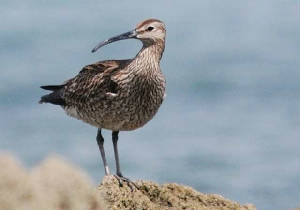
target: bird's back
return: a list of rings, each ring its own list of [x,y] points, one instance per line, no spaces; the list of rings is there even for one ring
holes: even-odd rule
[[[90,65],[85,66],[79,73],[79,74],[65,83],[63,97],[66,102],[66,106],[82,106],[82,103],[86,104],[91,105],[95,102],[99,102],[101,100],[106,100],[107,96],[107,93],[112,93],[116,92],[117,84],[112,80],[112,76],[116,74],[126,67],[131,60],[109,60],[105,61],[101,61]]]

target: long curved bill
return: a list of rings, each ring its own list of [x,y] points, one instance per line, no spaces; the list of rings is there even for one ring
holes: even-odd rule
[[[93,53],[97,51],[97,50],[103,46],[104,46],[113,42],[115,42],[121,40],[133,38],[135,38],[137,34],[136,35],[136,30],[131,30],[133,31],[130,31],[108,39],[102,42],[101,42],[93,48],[91,52]]]

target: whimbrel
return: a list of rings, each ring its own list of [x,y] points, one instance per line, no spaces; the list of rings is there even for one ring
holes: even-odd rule
[[[77,76],[68,80],[61,85],[55,85],[41,86],[42,89],[54,91],[41,97],[40,103],[49,103],[61,106],[65,111],[70,116],[81,120],[98,128],[96,139],[99,147],[106,175],[110,174],[105,155],[104,146],[104,139],[101,133],[101,129],[107,129],[112,131],[112,137],[116,166],[116,178],[120,181],[130,181],[122,175],[121,171],[117,144],[119,131],[127,131],[134,130],[141,127],[154,117],[164,99],[166,82],[159,65],[165,46],[165,38],[166,30],[163,22],[156,19],[147,19],[137,25],[135,29],[130,31],[108,39],[98,44],[91,52],[97,51],[100,47],[119,40],[128,39],[139,39],[143,44],[142,48],[133,59],[121,60],[110,60],[100,61],[84,67]]]

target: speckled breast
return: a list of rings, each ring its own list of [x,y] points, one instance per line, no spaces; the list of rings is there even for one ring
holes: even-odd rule
[[[165,93],[165,81],[161,75],[158,77],[143,79],[137,77],[129,84],[133,84],[129,87],[128,84],[125,88],[121,83],[116,93],[107,93],[105,97],[98,101],[95,101],[93,104],[83,105],[83,107],[64,107],[67,114],[99,128],[103,128],[116,131],[134,130],[144,125],[153,118],[163,101]]]

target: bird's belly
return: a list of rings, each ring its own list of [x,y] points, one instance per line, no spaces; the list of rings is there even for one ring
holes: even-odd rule
[[[130,97],[126,100],[111,100],[108,104],[108,101],[96,104],[93,106],[89,106],[85,105],[81,107],[71,106],[64,107],[64,109],[68,115],[77,119],[81,120],[98,128],[102,128],[117,131],[125,131],[134,130],[144,125],[154,117],[160,106],[163,100],[163,96],[158,99],[153,100],[149,99],[130,99]]]

